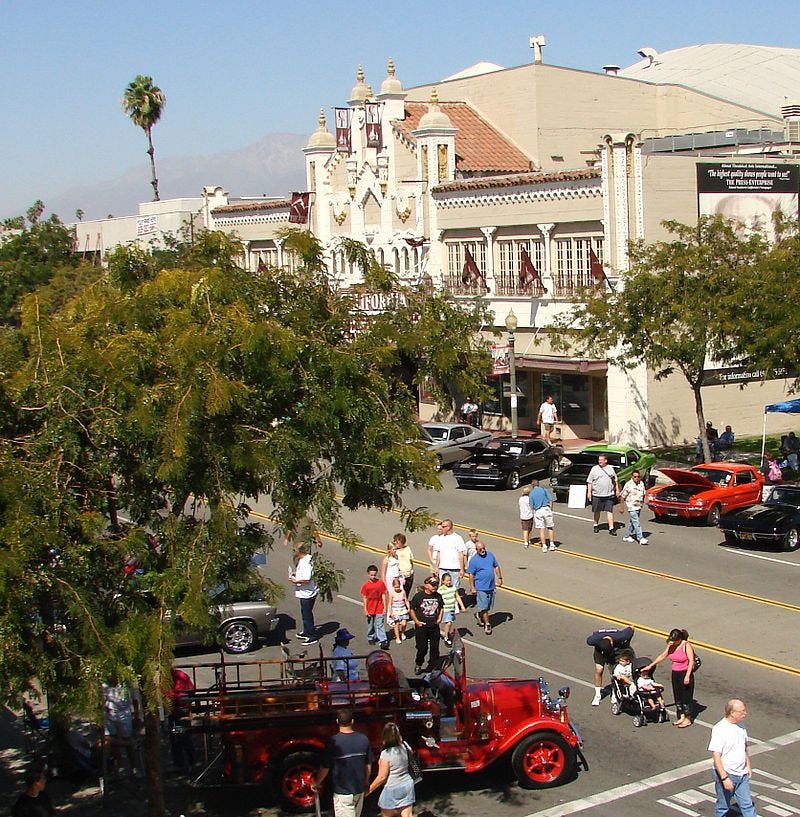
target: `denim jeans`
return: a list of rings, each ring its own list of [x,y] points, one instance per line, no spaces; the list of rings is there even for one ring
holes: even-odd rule
[[[729,778],[734,784],[733,790],[729,791],[725,789],[719,775],[714,771],[714,779],[716,794],[715,817],[724,817],[728,815],[732,798],[734,797],[743,817],[756,817],[756,812],[751,795],[749,779],[748,775],[739,776],[728,773]]]
[[[387,641],[385,626],[385,613],[380,613],[366,616],[367,628],[367,641],[377,641],[381,643]]]
[[[629,509],[629,520],[628,524],[627,535],[634,537],[638,541],[643,538],[640,522],[640,513],[641,509]]]
[[[303,634],[307,637],[311,637],[316,638],[316,631],[313,613],[313,608],[316,600],[316,596],[309,598],[299,598],[302,622],[303,622]]]

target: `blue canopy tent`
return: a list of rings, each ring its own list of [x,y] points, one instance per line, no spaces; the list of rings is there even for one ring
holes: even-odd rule
[[[767,413],[787,413],[800,414],[800,398],[795,398],[789,400],[765,406],[764,411],[761,454],[761,461],[764,462],[766,431]]]

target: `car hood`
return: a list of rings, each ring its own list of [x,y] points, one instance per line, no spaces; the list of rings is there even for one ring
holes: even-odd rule
[[[464,462],[464,464],[475,462],[497,461],[515,459],[520,455],[510,453],[501,449],[481,449],[471,454]]]
[[[766,504],[759,504],[754,506],[736,511],[736,512],[727,516],[742,521],[756,522],[766,526],[774,526],[795,514],[798,509],[790,505]]]
[[[698,486],[707,489],[711,489],[719,487],[717,484],[694,472],[681,469],[669,468],[661,468],[660,471],[664,475],[678,485],[687,485]]]

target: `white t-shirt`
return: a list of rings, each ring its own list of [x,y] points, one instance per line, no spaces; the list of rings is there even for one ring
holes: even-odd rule
[[[746,755],[747,733],[743,726],[730,722],[727,718],[723,718],[713,726],[708,751],[716,752],[720,754],[723,767],[728,774],[739,776],[743,775],[747,772]]]
[[[300,558],[295,569],[295,579],[301,579],[308,580],[307,583],[299,584],[295,584],[295,596],[298,598],[314,598],[317,594],[317,587],[312,578],[313,567],[311,554],[306,554]]]
[[[433,548],[434,561],[438,552],[439,556],[438,566],[439,570],[461,570],[461,559],[459,554],[466,555],[467,549],[462,537],[453,531],[451,534],[437,536]]]
[[[541,418],[541,422],[544,423],[552,424],[556,422],[557,410],[555,403],[550,403],[546,401],[541,404],[539,411]]]
[[[533,510],[531,506],[527,495],[519,496],[519,515],[521,520],[533,519]]]
[[[629,663],[627,664],[618,663],[615,667],[613,672],[614,678],[623,678],[632,681],[632,664]]]

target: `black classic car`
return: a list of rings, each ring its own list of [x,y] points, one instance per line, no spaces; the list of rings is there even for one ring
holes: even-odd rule
[[[552,446],[540,439],[525,439],[506,437],[498,437],[486,446],[474,449],[468,458],[453,466],[453,473],[459,488],[464,487],[505,487],[513,489],[517,488],[523,479],[536,475],[550,475],[556,471],[564,450],[559,446]]]
[[[733,511],[722,515],[719,522],[719,527],[723,532],[727,543],[764,543],[777,545],[784,551],[796,551],[800,546],[800,486],[774,486],[764,502],[750,507]]]

